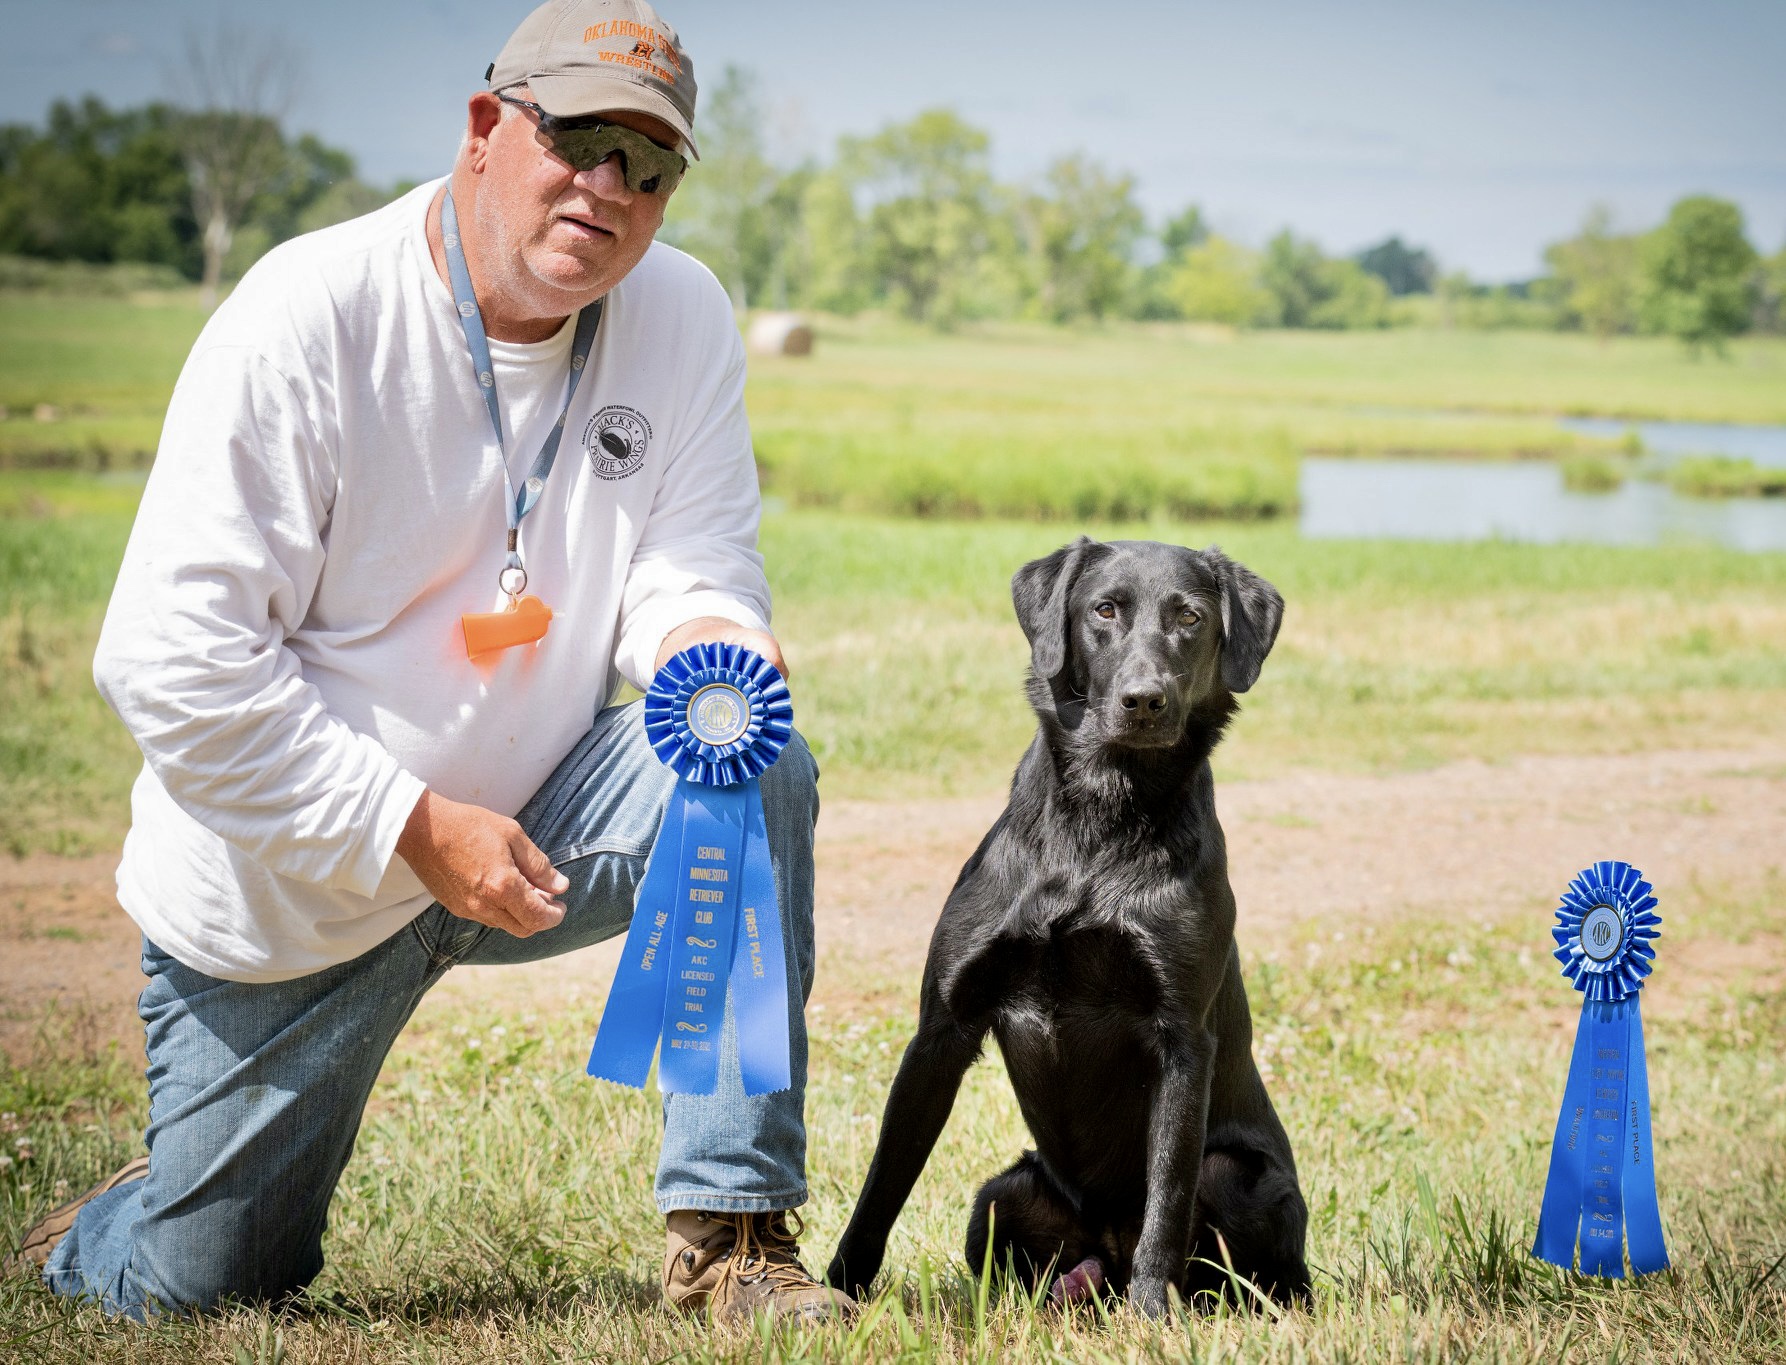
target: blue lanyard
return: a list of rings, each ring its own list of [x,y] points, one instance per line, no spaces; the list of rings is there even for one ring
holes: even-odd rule
[[[555,461],[569,409],[593,346],[605,302],[600,298],[579,312],[572,345],[565,403],[518,495],[513,487],[504,446],[500,408],[488,341],[463,252],[453,198],[449,188],[444,197],[441,212],[442,236],[457,312],[496,439],[504,473],[507,526],[507,559],[500,581],[513,600],[526,586],[526,573],[519,551],[519,523],[537,505]],[[509,570],[520,572],[519,586],[509,591]]]

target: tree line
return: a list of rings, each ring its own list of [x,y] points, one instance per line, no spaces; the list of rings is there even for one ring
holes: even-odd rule
[[[664,235],[709,263],[738,304],[850,313],[877,306],[943,327],[963,320],[1024,317],[1061,322],[1113,318],[1202,320],[1240,327],[1369,328],[1414,321],[1483,328],[1513,326],[1673,334],[1698,347],[1750,330],[1786,331],[1786,246],[1766,259],[1749,242],[1738,206],[1706,195],[1680,199],[1663,224],[1645,234],[1615,234],[1605,210],[1594,210],[1577,236],[1547,248],[1545,276],[1513,285],[1487,286],[1442,269],[1432,253],[1393,236],[1352,256],[1333,256],[1286,228],[1258,250],[1213,232],[1195,204],[1150,231],[1132,177],[1079,154],[1061,158],[1033,185],[998,184],[990,171],[990,138],[948,110],[929,110],[868,137],[842,137],[830,159],[777,168],[767,155],[761,94],[750,73],[729,67],[702,111],[704,160],[672,203]]]
[[[1153,229],[1139,205],[1134,177],[1079,153],[1057,159],[1034,184],[1002,184],[992,175],[990,138],[949,110],[928,110],[867,137],[843,136],[830,157],[779,167],[768,154],[761,92],[751,74],[733,66],[702,103],[703,160],[672,200],[663,235],[711,266],[738,305],[850,313],[879,308],[940,328],[978,319],[1211,321],[1237,327],[1368,328],[1412,322],[1479,328],[1517,326],[1672,334],[1699,348],[1749,330],[1786,331],[1786,247],[1766,258],[1750,242],[1738,207],[1707,195],[1682,198],[1654,230],[1622,234],[1596,209],[1576,236],[1548,247],[1541,278],[1491,287],[1442,269],[1431,252],[1392,237],[1352,256],[1335,256],[1286,229],[1258,249],[1215,233],[1195,204]],[[91,98],[52,106],[45,127],[0,126],[0,253],[57,260],[155,262],[211,284],[240,272],[274,242],[373,209],[394,194],[360,182],[351,156],[310,136],[288,137],[268,114],[184,111],[161,103],[118,112]],[[233,207],[220,204],[221,187],[233,173]]]
[[[220,110],[190,111],[159,102],[120,111],[89,97],[54,103],[42,128],[22,124],[0,125],[0,255],[92,264],[137,263],[161,267],[214,289],[221,280],[238,276],[271,246],[292,236],[350,218],[387,202],[392,194],[360,182],[352,156],[308,134],[290,138],[269,115]]]

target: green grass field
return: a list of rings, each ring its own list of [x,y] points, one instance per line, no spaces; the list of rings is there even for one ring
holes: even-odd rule
[[[1246,701],[1246,720],[1218,754],[1221,777],[1267,776],[1306,766],[1374,771],[1525,752],[1609,752],[1702,745],[1786,732],[1786,558],[1698,547],[1657,550],[1305,541],[1283,524],[1092,523],[1092,534],[1165,538],[1199,546],[1214,542],[1276,583],[1291,603],[1266,686]],[[1070,528],[1034,523],[920,521],[804,511],[769,515],[763,540],[802,720],[834,794],[861,797],[991,791],[1002,787],[1032,728],[1019,688],[1027,652],[1010,610],[1007,581],[1016,566],[1063,543]],[[0,849],[80,852],[114,843],[127,817],[127,788],[138,759],[88,681],[92,649],[137,492],[129,477],[15,472],[0,480]]]
[[[1272,516],[1296,506],[1296,459],[1301,453],[1439,455],[1475,458],[1560,458],[1618,448],[1556,427],[1559,414],[1786,423],[1786,340],[1752,338],[1732,347],[1728,360],[1694,360],[1669,340],[1624,338],[1610,343],[1559,334],[1417,330],[1343,334],[1242,333],[1173,324],[1069,333],[1045,327],[997,326],[945,337],[875,319],[825,319],[814,358],[753,360],[749,396],[766,491],[790,504],[880,513],[1068,520]],[[0,297],[0,467],[54,464],[104,468],[138,465],[153,451],[168,390],[203,319],[194,307],[164,298],[150,305],[98,298]],[[58,421],[36,421],[39,404],[60,410]]]
[[[964,1192],[1025,1143],[997,1060],[977,1066],[891,1248],[896,1281],[853,1332],[715,1343],[655,1307],[660,1231],[647,1199],[656,1146],[656,1100],[589,1083],[580,1073],[600,993],[561,1009],[427,1011],[388,1065],[334,1210],[326,1274],[299,1312],[129,1328],[53,1303],[20,1279],[0,1279],[0,1360],[262,1361],[613,1360],[1775,1361],[1786,1357],[1786,999],[1766,975],[1739,970],[1717,988],[1665,968],[1646,995],[1665,1214],[1681,1269],[1639,1284],[1599,1284],[1554,1272],[1525,1256],[1576,1008],[1530,931],[1548,910],[1541,895],[1507,920],[1457,925],[1434,913],[1342,933],[1319,922],[1271,944],[1243,943],[1259,1046],[1312,1198],[1311,1257],[1321,1269],[1316,1311],[1283,1318],[1214,1317],[1161,1327],[1085,1314],[1064,1320],[988,1292],[959,1260]],[[1279,585],[1290,603],[1281,640],[1218,762],[1223,780],[1319,769],[1373,773],[1474,758],[1776,743],[1786,730],[1786,557],[1684,547],[1655,550],[1305,541],[1270,511],[1300,450],[1444,450],[1484,457],[1592,452],[1549,425],[1554,413],[1786,421],[1786,344],[1746,343],[1726,362],[1691,362],[1669,345],[1516,334],[1224,335],[1182,328],[1074,334],[1015,328],[941,338],[863,322],[828,328],[814,362],[755,362],[750,396],[773,510],[762,534],[801,719],[834,796],[909,798],[999,790],[1032,728],[1018,692],[1026,655],[1006,594],[1013,569],[1078,532],[1214,542]],[[168,388],[199,319],[183,306],[0,299],[0,466],[75,461],[86,471],[0,469],[0,849],[53,854],[115,848],[137,758],[87,678],[93,642],[141,485],[131,452],[151,449]],[[0,1242],[132,1151],[144,1122],[139,1055],[85,1045],[80,1019],[46,1015],[41,1058],[0,1072]],[[871,1151],[886,1087],[914,1016],[916,982],[840,958],[820,977],[810,1099],[815,1260],[834,1246]],[[1741,946],[1776,932],[1779,880],[1762,887],[1694,884],[1672,894],[1668,950]],[[63,408],[62,422],[33,421],[39,402]]]
[[[1526,1256],[1577,1005],[1522,922],[1457,926],[1422,920],[1344,934],[1309,931],[1246,958],[1259,1057],[1290,1133],[1311,1205],[1310,1259],[1319,1269],[1316,1308],[1279,1319],[1224,1316],[1156,1327],[1124,1315],[1052,1317],[1018,1296],[989,1295],[960,1259],[964,1194],[1025,1145],[1023,1126],[996,1058],[971,1070],[949,1127],[893,1235],[890,1285],[859,1327],[788,1338],[714,1340],[655,1306],[661,1227],[649,1204],[658,1128],[656,1099],[588,1081],[580,1072],[598,1015],[594,997],[558,1013],[425,1013],[387,1067],[333,1209],[327,1269],[297,1313],[275,1319],[255,1311],[143,1330],[55,1304],[25,1280],[0,1279],[0,1359],[261,1362],[675,1360],[1368,1362],[1381,1361],[1778,1361],[1786,1351],[1786,1274],[1781,1273],[1786,1141],[1786,997],[1755,980],[1715,993],[1664,967],[1645,994],[1663,1203],[1678,1269],[1634,1284],[1580,1280]],[[887,1086],[915,1014],[915,981],[852,980],[831,975],[813,1012],[810,1239],[816,1258],[833,1246],[866,1168]],[[139,1081],[124,1062],[70,1055],[62,1066],[0,1080],[7,1148],[33,1157],[0,1177],[0,1232],[19,1230],[51,1187],[77,1188],[133,1151],[142,1120]],[[1777,884],[1755,898],[1695,887],[1671,901],[1670,954],[1707,940],[1740,945],[1774,928]]]

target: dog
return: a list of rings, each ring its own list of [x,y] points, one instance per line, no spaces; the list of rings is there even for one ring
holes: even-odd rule
[[[962,1077],[993,1033],[1036,1147],[977,1191],[966,1237],[969,1266],[1009,1267],[1031,1293],[1047,1278],[1052,1301],[1121,1294],[1150,1317],[1168,1312],[1170,1289],[1189,1302],[1208,1295],[1306,1302],[1310,1279],[1304,1255],[1307,1214],[1289,1142],[1251,1057],[1251,1022],[1234,937],[1235,909],[1208,759],[1274,643],[1284,608],[1278,591],[1216,549],[1082,539],[1020,569],[1011,582],[1016,614],[1032,649],[1027,691],[1040,728],[1016,770],[1008,806],[964,866],[932,935],[916,1033],[902,1056],[863,1189],[827,1275],[860,1298],[880,1271],[888,1235],[949,1116]]]

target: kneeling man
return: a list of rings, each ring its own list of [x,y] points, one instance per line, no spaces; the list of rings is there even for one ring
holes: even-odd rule
[[[743,402],[743,354],[725,292],[700,264],[652,240],[693,148],[694,72],[674,32],[642,0],[552,0],[521,23],[473,97],[453,174],[367,217],[281,245],[254,268],[207,325],[183,370],[99,644],[97,682],[145,753],[118,885],[121,902],[142,929],[150,1116],[147,1154],[31,1231],[21,1252],[54,1290],[135,1317],[296,1292],[319,1273],[326,1214],[381,1061],[423,994],[453,965],[530,962],[622,933],[674,780],[645,743],[640,705],[603,707],[621,676],[641,688],[669,655],[698,641],[739,642],[780,665],[756,534],[760,505]],[[815,765],[798,737],[761,782],[791,977],[792,1089],[746,1097],[728,1036],[717,1094],[667,1097],[655,1199],[668,1221],[665,1298],[685,1308],[824,1316],[851,1306],[805,1273],[790,1211],[805,1200],[803,994],[811,989]],[[551,609],[543,639],[470,656],[463,616],[500,611],[526,594]]]

